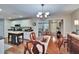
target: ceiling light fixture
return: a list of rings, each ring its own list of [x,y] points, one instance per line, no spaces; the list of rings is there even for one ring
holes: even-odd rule
[[[36,14],[37,18],[44,19],[42,18],[47,18],[48,17],[50,13],[48,12],[44,12],[43,7],[44,9],[44,4],[41,4],[42,8],[42,11],[40,12],[38,12],[37,16]]]

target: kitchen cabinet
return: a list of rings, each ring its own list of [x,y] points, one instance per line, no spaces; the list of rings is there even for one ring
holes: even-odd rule
[[[79,54],[79,35],[73,34],[68,34],[67,38],[68,36],[67,43],[68,41],[67,49],[70,53],[75,54]]]

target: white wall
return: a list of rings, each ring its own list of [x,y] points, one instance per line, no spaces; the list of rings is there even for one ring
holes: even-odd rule
[[[64,32],[65,36],[69,33],[73,32],[72,31],[72,27],[70,26],[72,26],[71,22],[72,24],[71,15],[67,15],[66,17],[65,15],[64,26]]]
[[[63,15],[65,14],[61,15],[56,15],[54,16],[49,20],[53,19],[51,20],[59,19],[63,19],[64,21],[64,29],[63,33],[65,37],[68,33],[69,33],[73,31],[76,31],[76,26],[74,24],[74,20],[78,19],[79,21],[79,9],[76,10],[70,14]],[[79,25],[78,28],[79,30]]]
[[[5,18],[4,21],[4,37],[7,37],[8,35],[8,29],[10,28],[11,22],[10,20],[9,22],[9,20]]]
[[[57,15],[51,16],[53,17],[48,20],[54,20],[59,19],[59,20],[63,19],[64,22],[63,27],[64,27],[63,30],[63,35],[66,36],[67,36],[68,33],[72,32],[72,30],[71,23],[72,23],[71,19],[71,15],[67,14],[64,15],[63,13],[62,15],[61,14]]]
[[[37,36],[38,36],[38,19],[34,19],[21,21],[22,20],[18,21],[14,22],[16,21],[13,22],[9,21],[10,20],[5,19],[5,28],[4,26],[5,30],[5,36],[7,36],[8,28],[10,28],[10,26],[14,26],[14,24],[19,23],[21,23],[23,27],[24,26],[32,26],[34,30],[35,31]],[[73,27],[75,26],[72,25],[73,21],[71,19],[71,15],[67,14],[63,15],[65,14],[60,15],[59,13],[59,15],[55,15],[53,16],[49,19],[47,20],[51,20],[62,19],[64,20],[64,24],[62,25],[64,25],[63,32],[64,37],[65,36],[69,33],[73,31]],[[33,26],[33,22],[37,23],[36,24],[36,26]]]
[[[32,27],[35,33],[36,33],[36,37],[38,37],[38,20],[36,19],[32,19],[31,21],[32,23]],[[33,24],[36,23],[35,27]]]
[[[38,35],[38,21],[36,20],[30,19],[26,19],[28,20],[19,20],[13,21],[11,22],[11,26],[15,26],[15,24],[21,24],[22,27],[32,27],[34,31],[36,34],[37,37]],[[34,25],[33,27],[33,23],[36,23],[35,27]]]
[[[31,27],[32,25],[31,20],[29,19],[25,20],[19,20],[11,21],[11,26],[15,26],[15,24],[21,24],[22,27]]]
[[[15,24],[21,24],[23,28],[24,27],[32,27],[35,32],[37,37],[38,37],[38,21],[36,20],[31,20],[29,19],[25,20],[21,20],[11,21],[7,19],[5,19],[4,22],[5,23],[4,26],[4,36],[7,37],[8,35],[8,28],[9,30],[11,26],[15,26]],[[33,23],[36,23],[36,26],[33,26]]]
[[[0,36],[2,36],[3,38],[4,34],[4,19],[0,19]]]
[[[76,26],[74,24],[74,20],[78,20],[77,19],[79,20],[79,9],[75,10],[71,15],[72,21],[72,27],[73,29],[71,30],[76,31]],[[78,28],[79,30],[79,25]]]

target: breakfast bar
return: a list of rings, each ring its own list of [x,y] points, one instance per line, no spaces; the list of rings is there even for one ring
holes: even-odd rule
[[[10,37],[11,35],[11,43],[12,43],[16,43],[16,40],[18,45],[19,43],[19,36],[22,36],[22,43],[23,41],[23,32],[16,31],[12,31],[8,33],[8,44],[10,41]],[[14,36],[15,36],[15,40],[13,39],[12,38]],[[14,41],[15,42],[13,42],[13,41]]]

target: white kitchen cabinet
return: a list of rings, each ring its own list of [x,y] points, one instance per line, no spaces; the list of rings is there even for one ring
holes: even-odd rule
[[[26,39],[30,40],[30,36],[31,32],[24,32],[24,39]]]

